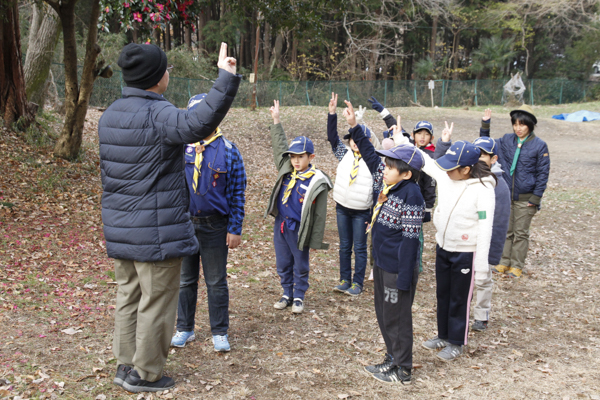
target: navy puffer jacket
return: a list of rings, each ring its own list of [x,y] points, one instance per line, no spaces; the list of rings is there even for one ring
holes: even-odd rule
[[[160,95],[149,91],[128,87],[123,88],[123,97],[110,105],[100,119],[98,124],[103,192],[102,201],[102,216],[107,253],[111,258],[150,262],[186,256],[198,252],[198,245],[187,208],[189,200],[184,171],[184,144],[197,142],[212,133],[220,124],[230,107],[237,92],[241,77],[219,69],[219,76],[209,94],[200,105],[191,111],[178,109]]]
[[[503,175],[511,192],[511,199],[515,201],[527,201],[540,207],[541,199],[547,186],[550,169],[550,161],[549,152],[547,144],[533,133],[530,134],[527,140],[523,143],[514,174],[512,177],[510,171],[518,143],[518,136],[514,133],[509,133],[498,139],[495,139],[499,150],[497,152],[500,163],[506,171]],[[490,129],[483,126],[480,130],[480,136],[490,136]]]

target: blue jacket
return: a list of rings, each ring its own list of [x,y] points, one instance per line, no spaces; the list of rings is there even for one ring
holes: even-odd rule
[[[488,258],[489,265],[495,265],[499,264],[502,255],[509,223],[511,209],[510,190],[504,178],[506,174],[498,161],[492,167],[492,171],[496,176],[498,181],[495,187],[495,207],[492,232]],[[440,139],[438,139],[435,152],[434,159],[437,159],[444,155],[451,146],[452,142],[444,142]]]
[[[512,165],[515,152],[517,148],[518,138],[515,133],[509,133],[500,138],[495,139],[499,150],[497,152],[501,164],[506,169],[504,177],[510,189],[512,201],[527,201],[540,207],[542,197],[547,185],[550,169],[550,162],[549,151],[546,143],[532,132],[522,146],[514,175],[510,176],[510,169]],[[489,121],[486,125],[484,121],[480,130],[480,136],[490,136]]]
[[[100,164],[103,189],[102,204],[102,217],[108,257],[113,258],[149,262],[181,257],[197,253],[198,245],[188,211],[189,198],[184,171],[184,144],[197,142],[211,134],[220,124],[230,107],[237,92],[241,77],[219,69],[219,76],[205,100],[193,111],[179,110],[157,93],[129,87],[123,88],[123,97],[110,105],[99,120]]]

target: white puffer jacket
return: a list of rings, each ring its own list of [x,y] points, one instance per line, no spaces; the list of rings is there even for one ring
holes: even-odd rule
[[[366,210],[372,207],[373,199],[373,179],[368,167],[362,158],[359,162],[359,168],[358,175],[355,182],[349,187],[350,177],[354,161],[354,155],[352,150],[348,150],[338,165],[333,193],[334,200],[339,204],[347,208],[357,210]]]
[[[437,181],[438,189],[438,203],[433,216],[433,223],[437,230],[436,239],[439,246],[450,252],[476,252],[474,270],[476,274],[475,279],[478,279],[478,273],[485,273],[489,270],[488,261],[489,248],[491,239],[495,206],[495,180],[490,176],[482,179],[484,184],[478,179],[471,179],[456,181],[450,179],[445,171],[439,168],[431,157],[422,151],[425,162],[423,171]]]

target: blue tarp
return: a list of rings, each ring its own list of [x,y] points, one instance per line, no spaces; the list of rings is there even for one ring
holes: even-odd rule
[[[596,112],[592,112],[584,110],[579,111],[572,113],[565,113],[557,115],[552,116],[553,119],[569,121],[570,122],[585,122],[589,121],[600,120],[600,113]]]

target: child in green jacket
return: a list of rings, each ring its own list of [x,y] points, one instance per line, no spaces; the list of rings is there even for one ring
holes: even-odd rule
[[[270,108],[273,124],[271,128],[272,144],[275,164],[278,169],[277,180],[270,197],[266,215],[275,216],[274,238],[277,272],[280,277],[283,293],[281,299],[273,305],[280,310],[292,306],[292,312],[298,314],[303,311],[305,293],[308,288],[309,266],[309,248],[318,249],[328,249],[328,244],[323,243],[327,206],[327,193],[333,186],[329,177],[311,164],[315,156],[313,143],[308,137],[302,136],[296,137],[288,147],[286,136],[280,122],[279,111],[279,101],[274,101],[274,106]]]

